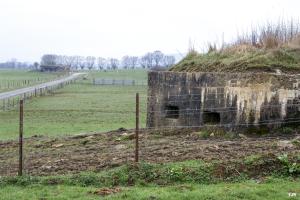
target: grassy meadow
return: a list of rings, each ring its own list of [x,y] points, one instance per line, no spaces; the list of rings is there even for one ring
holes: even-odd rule
[[[41,73],[36,71],[20,70],[0,70],[0,92],[3,92],[20,88],[25,87],[31,86],[37,84],[49,81],[57,78],[65,74],[61,73]],[[24,80],[25,81],[27,82],[25,84]]]
[[[112,169],[99,172],[84,172],[72,175],[40,176],[8,177],[0,177],[0,197],[6,200],[21,199],[27,200],[52,199],[82,199],[86,200],[103,199],[111,200],[128,199],[144,200],[155,199],[166,200],[170,199],[179,200],[185,199],[222,200],[252,200],[257,199],[274,200],[299,199],[300,191],[300,183],[299,178],[293,176],[287,168],[278,168],[279,171],[267,173],[265,177],[250,178],[245,174],[241,174],[227,178],[215,174],[214,167],[210,164],[199,161],[186,161],[184,162],[178,162],[162,164],[151,164],[142,162],[137,165],[126,165]],[[291,197],[292,194],[297,196]],[[274,176],[266,176],[272,174]],[[232,167],[229,163],[229,168]]]
[[[167,186],[143,186],[125,187],[121,188],[121,192],[104,197],[94,193],[99,189],[92,186],[85,187],[79,186],[57,185],[53,186],[35,185],[23,187],[21,186],[6,186],[0,189],[0,193],[1,199],[10,200],[20,199],[29,200],[47,199],[48,200],[63,200],[72,199],[93,200],[99,199],[116,200],[122,199],[141,200],[155,199],[166,200],[172,199],[177,200],[184,200],[182,199],[193,200],[205,199],[214,200],[228,200],[237,199],[235,200],[252,199],[279,200],[300,199],[300,196],[293,197],[289,197],[289,192],[297,191],[295,195],[299,195],[300,182],[297,182],[285,180],[278,180],[260,184],[250,181],[239,183],[223,183],[210,185],[190,184]]]
[[[90,77],[93,78],[98,78],[111,79],[128,80],[147,81],[147,71],[142,69],[129,69],[127,70],[117,70],[99,71],[94,71],[88,72]]]
[[[24,127],[25,137],[36,135],[58,136],[61,135],[72,135],[81,133],[98,132],[114,130],[122,127],[127,128],[133,128],[135,125],[135,94],[139,91],[141,98],[141,126],[145,126],[146,110],[146,98],[147,86],[103,86],[99,85],[95,86],[91,84],[93,78],[110,78],[123,79],[146,80],[147,74],[145,70],[121,70],[110,72],[91,72],[86,80],[79,80],[78,83],[70,85],[62,89],[55,91],[54,95],[49,95],[32,99],[25,104],[24,113]],[[0,140],[16,139],[18,135],[18,108],[10,111],[0,111]]]
[[[49,73],[43,72],[43,73],[35,71],[23,70],[1,70],[0,68],[0,80],[29,80],[38,79],[43,79],[47,80],[53,78],[55,78],[63,74],[61,73]]]

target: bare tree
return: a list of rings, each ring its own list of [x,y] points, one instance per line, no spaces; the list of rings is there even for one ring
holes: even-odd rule
[[[12,58],[9,62],[12,64],[10,64],[12,68],[17,68],[19,63],[18,62],[16,58]]]
[[[80,56],[79,59],[79,65],[81,70],[85,70],[84,69],[86,65],[86,58],[82,56]]]
[[[139,61],[138,61],[141,67],[143,68],[147,68],[147,60],[146,56],[141,56],[143,57],[139,58]]]
[[[158,51],[155,51],[152,53],[154,62],[156,67],[159,67],[164,57],[164,54],[160,51],[156,50]]]
[[[75,63],[76,57],[77,56],[64,56],[64,61],[65,65],[70,66],[68,67],[73,68]]]
[[[94,68],[96,58],[92,56],[88,56],[86,59],[86,64],[89,70],[93,69],[93,66]]]
[[[65,65],[65,56],[63,55],[57,55],[56,58],[56,65]]]
[[[129,56],[124,56],[122,59],[122,67],[126,69],[128,69],[130,66],[131,65],[130,58]]]
[[[80,56],[74,56],[74,58],[73,67],[72,65],[73,69],[78,70],[78,69],[80,66]]]
[[[46,54],[42,56],[41,61],[41,65],[56,65],[57,63],[57,55],[53,54]]]
[[[148,53],[142,57],[142,59],[145,63],[145,66],[148,68],[152,68],[154,65],[154,57],[153,53]]]
[[[175,64],[175,57],[173,56],[164,56],[162,60],[163,66],[165,67],[169,67]]]
[[[134,56],[131,56],[130,59],[130,66],[132,69],[136,68],[136,67],[138,63],[138,57]]]
[[[110,61],[110,65],[111,69],[116,70],[114,69],[118,69],[119,65],[119,60],[115,58],[111,58]]]
[[[35,70],[38,70],[39,64],[38,62],[34,62],[34,64],[33,65]]]
[[[0,64],[0,68],[10,68],[14,69],[21,68],[19,69],[23,68],[25,69],[26,68],[33,68],[33,65],[31,65],[25,62],[18,62],[16,58],[13,58],[5,62],[1,63]]]
[[[98,57],[97,60],[97,65],[99,70],[103,70],[105,67],[106,63],[106,59],[101,57]]]
[[[61,65],[68,66],[73,69],[77,70],[79,68],[83,71],[86,67],[90,70],[96,67],[100,70],[104,69],[105,67],[113,69],[117,69],[120,65],[119,59],[114,58],[106,59],[102,57],[94,58],[96,57],[90,56],[86,57],[78,56],[54,55],[56,54],[47,54],[42,57],[41,61],[41,65]],[[123,67],[126,69],[132,68],[133,69],[139,65],[145,68],[151,68],[161,66],[170,66],[175,63],[175,59],[169,56],[165,56],[161,51],[154,51],[153,53],[149,52],[140,58],[135,56],[129,56],[127,55],[122,58],[121,65]]]
[[[137,66],[138,62],[138,57],[134,56],[124,56],[122,59],[122,66],[126,69],[132,68],[133,69]]]

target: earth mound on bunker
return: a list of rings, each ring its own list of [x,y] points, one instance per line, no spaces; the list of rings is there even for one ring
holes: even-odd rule
[[[268,48],[257,47],[250,45],[235,45],[219,50],[212,50],[207,53],[201,54],[195,51],[191,51],[186,57],[174,66],[170,68],[170,71],[179,72],[236,72],[240,73],[245,72],[256,72],[279,73],[296,74],[300,74],[300,42],[299,45],[291,44],[280,47],[268,49]]]

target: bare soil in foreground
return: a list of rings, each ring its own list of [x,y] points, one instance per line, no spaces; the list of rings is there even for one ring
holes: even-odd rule
[[[50,138],[42,136],[38,136],[25,139],[24,144],[24,169],[26,174],[35,175],[51,175],[73,173],[77,173],[83,171],[99,171],[129,163],[134,161],[134,151],[135,143],[133,130],[120,130],[106,133],[98,133],[86,135],[79,135],[70,137]],[[233,139],[217,138],[212,136],[208,139],[202,139],[197,132],[190,130],[165,131],[156,131],[142,130],[140,136],[140,160],[147,162],[156,163],[175,162],[196,159],[209,162],[214,161],[219,161],[230,162],[231,160],[244,159],[252,155],[275,155],[290,154],[295,155],[300,153],[300,135],[276,136],[250,137],[241,136],[243,137]],[[5,142],[0,142],[0,176],[16,175],[18,170],[18,141],[7,141]]]

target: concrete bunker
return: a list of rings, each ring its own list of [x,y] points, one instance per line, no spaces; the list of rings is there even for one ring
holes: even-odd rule
[[[205,72],[186,72],[152,71],[148,73],[148,84],[147,123],[147,127],[163,128],[164,127],[200,127],[208,125],[215,125],[233,128],[240,128],[258,126],[266,126],[270,128],[277,127],[300,119],[300,75],[296,75],[269,73],[256,73],[252,72],[246,73],[227,73]]]

